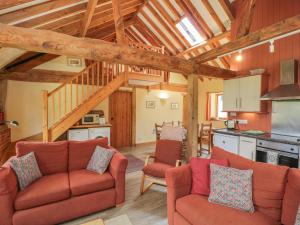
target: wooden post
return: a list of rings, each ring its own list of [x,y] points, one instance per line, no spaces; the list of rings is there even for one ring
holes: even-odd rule
[[[136,146],[136,88],[133,88],[132,97],[132,146]]]
[[[188,138],[186,159],[189,161],[191,157],[196,157],[197,155],[198,143],[198,76],[194,74],[188,76],[188,110]]]
[[[0,80],[0,112],[3,111],[1,112],[5,112],[5,108],[7,95],[7,80]]]
[[[49,140],[48,123],[48,91],[44,90],[43,93],[43,140],[44,142],[48,142]]]

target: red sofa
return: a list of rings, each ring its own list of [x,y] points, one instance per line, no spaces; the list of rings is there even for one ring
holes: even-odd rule
[[[108,148],[107,139],[98,139],[84,142],[68,141],[48,143],[30,142],[19,142],[16,146],[17,157],[28,153],[34,151],[40,169],[44,177],[34,182],[22,191],[18,191],[18,184],[16,176],[14,172],[10,167],[8,161],[0,170],[0,225],[37,225],[56,224],[112,207],[124,202],[125,198],[125,172],[127,167],[128,161],[123,155],[118,152],[115,153],[112,159],[107,172],[102,175],[89,171],[85,169],[97,145]]]
[[[296,214],[300,200],[300,170],[296,169],[289,169],[288,167],[271,165],[265,163],[255,162],[215,147],[212,152],[212,159],[228,159],[231,167],[242,169],[253,169],[253,200],[256,211],[252,214],[235,209],[207,202],[208,197],[204,196],[191,194],[192,176],[192,172],[190,166],[186,165],[178,168],[170,169],[166,172],[168,217],[169,225],[235,225],[239,224],[248,225],[276,225],[280,224],[289,225],[294,225]]]

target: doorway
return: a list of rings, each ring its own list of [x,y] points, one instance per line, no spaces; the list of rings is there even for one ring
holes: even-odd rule
[[[111,126],[112,124],[111,131],[111,145],[116,148],[132,146],[132,93],[127,91],[116,91],[110,96],[109,103],[109,119]]]

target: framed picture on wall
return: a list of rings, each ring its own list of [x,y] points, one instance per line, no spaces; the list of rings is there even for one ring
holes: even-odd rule
[[[82,59],[80,58],[76,58],[68,57],[67,60],[67,64],[68,66],[77,67],[81,67],[82,65]]]
[[[174,110],[178,110],[179,108],[179,103],[171,103],[171,109]]]
[[[155,101],[146,101],[146,108],[153,109],[155,109]]]

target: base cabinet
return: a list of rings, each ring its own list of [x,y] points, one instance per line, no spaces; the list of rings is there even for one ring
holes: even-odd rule
[[[235,154],[238,154],[239,146],[239,137],[237,136],[221,134],[214,134],[213,140],[214,146],[218,147]]]
[[[110,146],[110,127],[97,127],[93,128],[77,129],[72,129],[68,130],[68,140],[74,140],[81,141],[93,139],[101,137],[107,137],[108,139],[108,143]]]
[[[245,137],[241,136],[240,138],[239,147],[239,155],[251,160],[255,161],[256,157],[256,139],[254,138]]]

